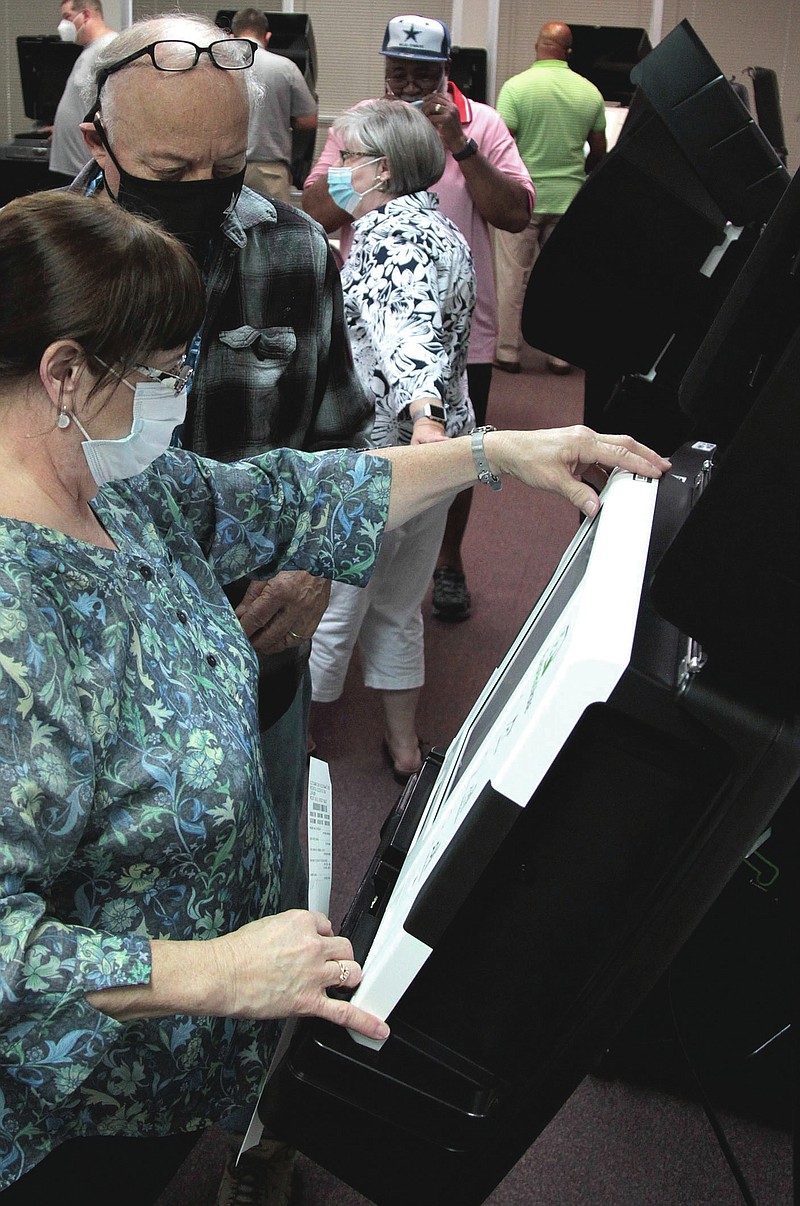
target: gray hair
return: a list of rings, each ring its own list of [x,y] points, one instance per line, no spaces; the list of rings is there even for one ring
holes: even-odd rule
[[[422,191],[440,179],[445,167],[446,157],[441,140],[429,120],[417,109],[402,101],[380,99],[366,102],[340,115],[332,126],[349,149],[362,149],[368,155],[385,157],[388,163],[389,175],[386,191],[396,196]]]
[[[107,70],[123,59],[153,42],[163,39],[188,40],[199,46],[207,46],[226,37],[226,32],[204,15],[176,12],[136,21],[104,47],[94,61],[93,73],[84,92],[87,107],[94,102],[97,91],[97,82]],[[115,116],[115,97],[117,74],[110,75],[103,89],[103,117],[106,128],[109,132]],[[245,78],[249,106],[251,113],[263,99],[264,89],[250,69],[240,72]],[[193,70],[218,70],[207,56],[202,56]],[[135,67],[141,64],[152,66],[148,58],[144,57],[130,65]]]

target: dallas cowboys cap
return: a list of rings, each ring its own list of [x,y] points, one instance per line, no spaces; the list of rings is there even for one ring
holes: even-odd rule
[[[400,15],[390,20],[385,31],[381,54],[390,57],[445,62],[450,58],[451,40],[448,28],[443,22],[415,15]]]

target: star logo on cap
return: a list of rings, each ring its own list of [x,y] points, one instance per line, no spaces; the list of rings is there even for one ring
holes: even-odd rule
[[[413,26],[413,23],[405,32],[405,40],[408,42],[417,42],[418,35],[421,31]]]

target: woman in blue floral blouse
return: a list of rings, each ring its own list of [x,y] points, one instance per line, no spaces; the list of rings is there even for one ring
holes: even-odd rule
[[[386,1035],[385,1023],[326,993],[329,987],[361,979],[349,945],[321,914],[298,911],[276,915],[280,854],[258,754],[255,656],[221,590],[225,581],[299,568],[356,585],[367,582],[382,534],[475,480],[469,439],[390,451],[387,457],[347,450],[313,455],[281,451],[224,466],[166,446],[185,408],[182,353],[203,317],[202,287],[190,255],[168,236],[116,207],[54,192],[17,200],[0,212],[0,1047],[0,1182],[9,1203],[48,1201],[73,1178],[86,1201],[151,1202],[201,1130],[228,1111],[254,1101],[274,1042],[270,1019],[312,1013],[378,1038]],[[562,492],[588,514],[597,508],[596,494],[580,480],[590,466],[623,464],[637,472],[659,474],[667,463],[625,437],[603,437],[578,427],[563,432],[490,434],[484,447],[493,471]],[[86,1177],[94,1166],[113,1169],[114,1184],[92,1194]]]
[[[278,452],[247,464],[220,466],[174,450],[163,453],[185,406],[180,354],[203,319],[202,287],[182,247],[116,208],[52,193],[12,203],[0,215],[0,514],[0,967],[0,1187],[16,1179],[65,1138],[90,1135],[165,1135],[196,1130],[256,1094],[274,1036],[262,1020],[315,1011],[373,1034],[378,1022],[325,995],[328,986],[360,978],[349,946],[321,915],[297,912],[277,916],[279,847],[258,754],[254,654],[221,588],[246,573],[301,568],[359,583],[367,579],[385,517],[389,484],[387,466],[372,456],[337,452],[317,457]]]

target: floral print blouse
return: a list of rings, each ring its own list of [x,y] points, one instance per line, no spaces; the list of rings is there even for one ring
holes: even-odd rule
[[[315,455],[280,451],[225,466],[171,449],[144,474],[103,488],[92,504],[118,549],[103,549],[29,522],[0,518],[0,1188],[6,1187],[66,1138],[88,1134],[157,1135],[200,1129],[230,1109],[254,1101],[273,1042],[274,1025],[180,1015],[121,1024],[87,1004],[87,991],[146,983],[150,974],[150,938],[205,939],[225,933],[278,908],[279,840],[262,777],[255,704],[256,660],[220,585],[245,575],[266,576],[280,569],[302,569],[357,585],[367,581],[380,543],[388,502],[390,473],[383,458],[345,450]]]
[[[455,225],[436,211],[440,199],[433,193],[426,191],[396,197],[354,222],[352,246],[342,271],[346,319],[358,376],[375,400],[375,418],[369,441],[374,448],[410,443],[413,427],[404,410],[420,396],[439,398],[446,411],[446,431],[449,436],[460,435],[474,419],[465,379],[470,325],[475,302],[475,276],[470,248]]]

